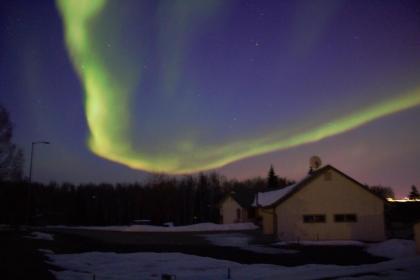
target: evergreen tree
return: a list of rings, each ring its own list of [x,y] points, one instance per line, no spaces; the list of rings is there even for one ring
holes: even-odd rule
[[[390,187],[386,187],[378,185],[379,186],[373,186],[369,188],[372,192],[384,198],[385,199],[390,198],[394,199],[395,197],[395,195],[393,189]]]
[[[0,105],[0,181],[17,181],[22,179],[23,171],[23,154],[21,149],[20,149],[14,144],[11,141],[13,133],[13,126],[9,117],[9,114],[5,108]]]
[[[270,188],[275,188],[279,186],[279,179],[274,170],[273,166],[271,165],[268,173],[267,180],[267,186]]]
[[[409,199],[420,199],[420,194],[417,189],[415,185],[412,185],[411,188],[411,190],[409,194]]]

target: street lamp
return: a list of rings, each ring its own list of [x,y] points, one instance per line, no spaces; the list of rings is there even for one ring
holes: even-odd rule
[[[32,142],[31,149],[30,167],[29,174],[29,183],[31,183],[32,179],[32,168],[33,162],[34,150],[34,146],[37,144],[50,144],[50,142],[46,141],[34,141],[36,142]]]

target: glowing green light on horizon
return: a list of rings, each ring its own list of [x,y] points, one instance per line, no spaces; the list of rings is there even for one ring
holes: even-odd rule
[[[56,0],[63,19],[67,47],[73,63],[83,84],[85,92],[85,107],[90,133],[88,144],[91,150],[97,155],[109,160],[126,165],[132,168],[155,172],[165,172],[174,174],[195,172],[220,167],[229,163],[249,157],[318,141],[353,129],[379,118],[420,105],[420,87],[397,97],[374,105],[368,106],[353,113],[320,125],[304,132],[285,137],[285,131],[277,132],[254,139],[247,139],[221,145],[198,146],[193,140],[177,143],[176,148],[169,153],[150,154],[144,149],[140,151],[132,147],[130,140],[129,105],[132,85],[128,85],[120,81],[112,73],[112,69],[106,68],[105,59],[95,49],[94,38],[90,28],[90,22],[98,16],[106,4],[106,0]]]

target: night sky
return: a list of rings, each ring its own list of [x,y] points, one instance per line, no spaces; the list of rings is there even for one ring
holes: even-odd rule
[[[37,145],[34,160],[34,181],[105,182],[127,182],[140,181],[149,176],[147,171],[181,174],[215,169],[229,178],[250,178],[258,175],[265,176],[271,163],[279,175],[298,180],[307,173],[309,156],[319,155],[325,163],[331,164],[363,183],[392,186],[398,196],[406,196],[412,183],[420,187],[420,52],[420,1],[414,1],[183,1],[116,1],[106,0],[84,1],[35,1],[9,0],[0,3],[0,102],[10,111],[15,127],[15,142],[23,148],[28,163],[31,141],[48,140],[52,145]]]

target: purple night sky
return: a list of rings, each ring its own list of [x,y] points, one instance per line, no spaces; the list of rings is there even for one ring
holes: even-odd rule
[[[133,76],[137,82],[132,92],[133,102],[127,110],[131,124],[130,142],[137,149],[150,154],[169,151],[186,137],[197,139],[197,146],[220,145],[246,139],[254,139],[276,132],[289,137],[387,100],[398,99],[401,94],[410,91],[420,92],[420,1],[213,1],[212,5],[203,0],[200,8],[195,1],[116,1],[109,1],[95,23],[95,42],[101,42],[98,52],[109,60],[117,77]],[[85,112],[83,85],[72,64],[64,39],[62,19],[54,1],[9,0],[0,3],[0,62],[0,103],[9,110],[15,126],[14,141],[23,148],[28,163],[31,141],[48,140],[52,144],[36,146],[34,177],[35,181],[102,182],[129,182],[143,180],[149,173],[106,160],[92,153],[86,143],[89,133]],[[420,187],[420,106],[413,105],[409,108],[381,117],[350,130],[318,141],[245,158],[214,170],[231,178],[247,178],[265,176],[271,163],[278,175],[297,180],[307,173],[309,156],[319,155],[325,163],[331,164],[362,183],[391,186],[398,197],[405,196],[413,184]]]

